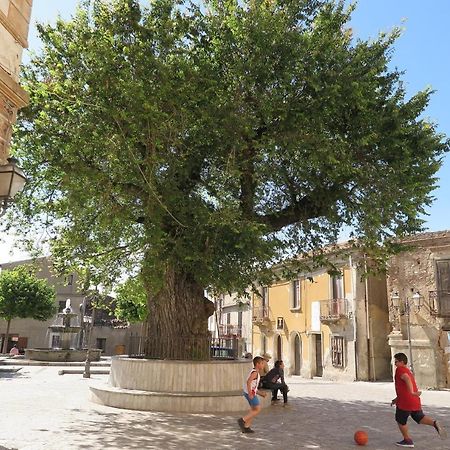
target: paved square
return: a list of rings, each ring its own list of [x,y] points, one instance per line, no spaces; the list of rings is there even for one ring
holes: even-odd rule
[[[254,422],[255,435],[243,435],[238,428],[235,416],[194,415],[142,412],[100,406],[89,401],[89,384],[106,382],[107,376],[97,375],[88,380],[79,375],[58,376],[58,367],[36,367],[28,366],[15,372],[0,370],[0,396],[3,408],[0,424],[0,448],[24,450],[131,449],[199,449],[204,450],[227,449],[293,449],[348,450],[360,448],[379,450],[399,448],[393,444],[401,438],[394,420],[394,409],[388,405],[394,396],[394,383],[333,383],[320,380],[305,380],[299,377],[286,379],[291,388],[289,406],[276,405],[265,410]],[[450,429],[450,391],[423,391],[422,399],[425,412],[439,419]],[[441,441],[433,428],[410,423],[411,432],[417,450],[450,450],[450,440]],[[367,430],[370,443],[365,447],[355,446],[352,434],[358,429]]]

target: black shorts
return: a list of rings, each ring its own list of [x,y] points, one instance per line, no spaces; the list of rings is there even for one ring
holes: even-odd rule
[[[422,410],[414,411],[408,411],[400,409],[397,406],[396,411],[395,418],[397,422],[401,425],[406,425],[409,416],[411,416],[414,421],[419,424],[421,420],[425,417],[425,415]]]

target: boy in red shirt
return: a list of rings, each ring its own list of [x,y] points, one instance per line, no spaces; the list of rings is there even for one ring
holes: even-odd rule
[[[408,361],[407,356],[403,353],[398,353],[394,355],[394,362],[396,367],[395,376],[395,386],[397,397],[391,401],[391,406],[396,404],[396,414],[395,416],[398,426],[403,437],[402,441],[396,443],[398,447],[414,448],[414,444],[409,434],[407,423],[409,415],[419,424],[429,425],[434,427],[442,439],[447,438],[447,433],[443,426],[437,421],[430,417],[425,415],[422,410],[420,398],[421,392],[417,388],[414,376],[406,366]]]

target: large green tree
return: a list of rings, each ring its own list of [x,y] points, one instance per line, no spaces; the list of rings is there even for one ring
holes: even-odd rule
[[[125,271],[139,271],[147,295],[149,331],[169,339],[205,336],[212,305],[204,296],[205,289],[243,292],[250,284],[269,281],[269,266],[294,253],[306,254],[335,239],[341,226],[350,226],[356,243],[381,258],[391,239],[419,230],[424,206],[430,203],[441,156],[449,145],[421,115],[429,100],[430,90],[406,98],[399,71],[388,67],[398,30],[370,41],[354,40],[348,24],[350,13],[341,3],[324,0],[209,1],[197,5],[168,0],[155,0],[146,7],[136,0],[83,1],[73,19],[39,27],[43,48],[26,69],[23,82],[32,101],[20,118],[14,147],[30,179],[19,203],[23,229],[30,223],[45,227],[53,242],[54,257],[78,266],[94,267],[95,284],[112,282]]]
[[[49,286],[46,280],[38,279],[34,273],[35,269],[30,266],[18,266],[10,270],[3,270],[0,274],[0,317],[7,322],[2,352],[6,354],[11,321],[16,318],[30,318],[41,321],[44,321],[50,318],[56,313],[55,298],[55,292],[53,288]]]

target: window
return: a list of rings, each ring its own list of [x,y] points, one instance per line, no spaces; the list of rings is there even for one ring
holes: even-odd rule
[[[102,350],[102,352],[105,352],[106,348],[106,338],[97,338],[96,341],[96,348]]]
[[[65,277],[66,285],[69,286],[73,285],[74,276],[75,275],[71,274]]]
[[[61,335],[53,335],[52,338],[52,342],[51,347],[54,348],[59,348],[61,347],[60,336]]]
[[[345,345],[344,337],[340,336],[332,336],[331,339],[332,364],[335,367],[343,368],[344,366],[344,343]]]
[[[59,301],[58,312],[63,312],[66,306],[66,300],[61,300],[63,301]]]
[[[269,288],[267,287],[263,287],[262,290],[262,306],[264,307],[268,305],[269,297]]]
[[[343,279],[342,275],[335,275],[331,277],[331,281],[332,299],[339,299],[344,298],[344,290]]]
[[[292,292],[293,290],[292,299],[292,309],[300,310],[301,308],[301,281],[298,279],[293,281],[292,286]]]
[[[277,317],[277,330],[283,330],[284,328],[284,318],[282,317]]]
[[[441,260],[436,262],[437,274],[437,294],[438,304],[436,305],[440,316],[450,316],[450,260]]]

